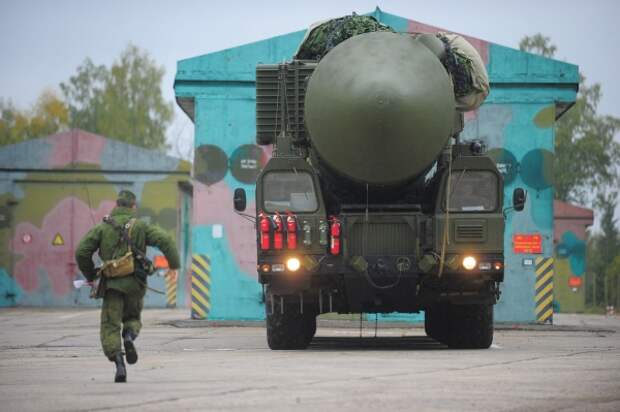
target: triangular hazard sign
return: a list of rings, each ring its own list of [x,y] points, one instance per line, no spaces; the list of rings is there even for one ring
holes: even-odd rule
[[[56,234],[53,239],[52,244],[52,245],[56,246],[60,246],[64,245],[64,240],[60,234],[61,233],[56,233]]]

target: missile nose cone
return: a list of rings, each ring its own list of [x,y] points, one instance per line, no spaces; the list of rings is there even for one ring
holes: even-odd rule
[[[320,62],[309,80],[305,101],[305,117],[313,148],[330,167],[355,181],[374,184],[395,184],[416,176],[430,165],[444,146],[451,132],[455,106],[451,80],[437,57],[425,46],[409,36],[383,32],[375,32],[352,37],[331,50]]]

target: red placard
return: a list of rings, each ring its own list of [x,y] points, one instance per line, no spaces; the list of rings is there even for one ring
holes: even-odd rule
[[[568,283],[569,287],[574,288],[580,288],[582,285],[582,278],[580,277],[574,276],[570,276],[568,280]]]
[[[539,234],[513,234],[513,252],[519,254],[542,254],[542,236]]]

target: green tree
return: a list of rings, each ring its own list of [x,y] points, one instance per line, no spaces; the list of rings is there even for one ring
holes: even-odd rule
[[[41,93],[32,109],[23,111],[18,109],[9,101],[7,102],[0,100],[0,145],[13,144],[34,138],[43,137],[67,129],[69,120],[69,112],[65,103],[53,92],[48,89]]]
[[[610,297],[608,303],[609,305],[613,305],[617,308],[620,308],[620,254],[618,254],[611,263],[606,270],[606,276],[608,283],[608,288]]]
[[[558,121],[556,132],[556,152],[554,168],[554,182],[556,198],[581,204],[587,204],[593,201],[592,196],[594,187],[604,191],[618,181],[618,166],[620,162],[620,144],[613,138],[620,130],[620,119],[610,116],[603,116],[596,114],[601,95],[601,87],[598,83],[588,88],[582,80],[579,95],[574,106]]]
[[[532,36],[526,36],[522,38],[519,44],[519,49],[523,51],[527,51],[536,54],[551,58],[554,57],[555,53],[557,49],[555,45],[551,44],[550,38],[541,34],[542,33],[538,33]]]
[[[607,194],[599,193],[595,202],[598,209],[602,211],[601,222],[601,231],[590,238],[587,251],[588,280],[589,286],[587,292],[588,296],[592,296],[588,303],[598,305],[613,304],[618,298],[617,294],[618,270],[618,264],[620,260],[620,232],[617,226],[617,219],[613,216],[617,205],[617,192],[611,191]]]
[[[165,72],[163,66],[158,66],[148,53],[130,44],[109,68],[103,65],[96,65],[88,58],[77,69],[77,73],[60,86],[69,107],[71,127],[79,128],[143,147],[162,150],[166,149],[165,137],[167,129],[173,118],[173,104],[165,101],[162,95],[161,84]]]
[[[604,264],[602,260],[599,247],[601,235],[598,233],[594,233],[589,236],[587,242],[586,257],[586,277],[585,281],[586,293],[586,305],[591,306],[601,306],[603,301],[604,286],[600,274],[604,269]]]
[[[602,94],[601,85],[597,83],[590,86],[586,85],[585,77],[581,76],[579,93],[574,106],[558,120],[555,139],[554,178],[555,197],[560,200],[586,205],[594,203],[596,191],[604,191],[618,181],[618,168],[620,164],[620,144],[613,138],[620,130],[620,119],[612,116],[602,116],[597,113],[598,107]],[[557,49],[551,42],[549,38],[539,34],[524,37],[519,44],[520,49],[549,57],[553,57]],[[593,192],[592,188],[598,188]]]
[[[102,99],[108,75],[108,70],[104,65],[95,66],[90,58],[86,58],[82,65],[78,66],[76,74],[69,79],[68,83],[61,83],[60,87],[64,95],[69,108],[72,127],[97,132],[97,115],[102,109]]]
[[[611,283],[610,275],[612,275],[613,265],[616,256],[620,256],[620,238],[619,231],[617,227],[617,219],[614,218],[614,214],[617,204],[617,192],[611,192],[607,195],[599,194],[596,202],[599,209],[602,210],[601,225],[601,233],[597,245],[600,255],[600,261],[601,265],[598,269],[597,276],[599,277],[598,282],[603,284],[604,289],[603,302],[606,304],[613,304],[616,296],[612,296],[613,289]]]

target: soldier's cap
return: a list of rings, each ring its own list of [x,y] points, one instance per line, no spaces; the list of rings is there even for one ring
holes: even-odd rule
[[[135,204],[136,202],[136,198],[135,194],[128,190],[121,190],[118,195],[117,203],[121,204],[121,203],[127,206],[131,206]]]

